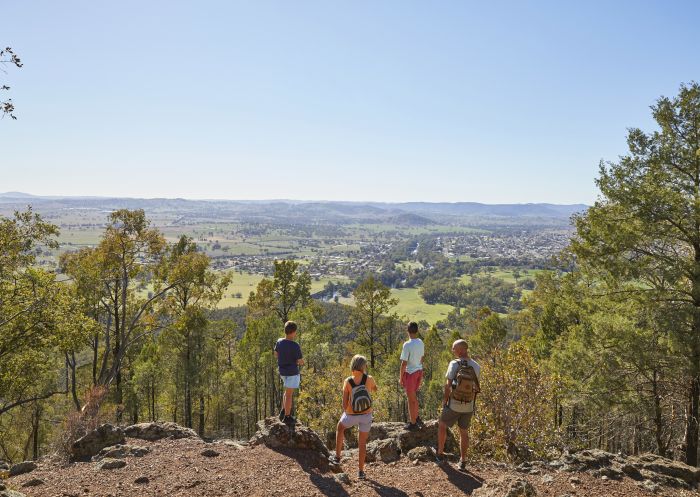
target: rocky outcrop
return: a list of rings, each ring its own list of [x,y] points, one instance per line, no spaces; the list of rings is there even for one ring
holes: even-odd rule
[[[374,442],[389,440],[394,440],[400,454],[406,454],[411,450],[417,447],[437,447],[437,440],[438,420],[427,421],[424,427],[414,431],[404,429],[405,424],[397,422],[381,422],[372,424],[368,439],[368,455],[371,448],[384,447],[384,444],[375,444]],[[345,448],[350,449],[357,448],[357,438],[356,429],[345,431]],[[451,431],[448,429],[445,447],[445,451],[451,452],[457,449],[457,442]],[[327,438],[328,448],[335,449],[335,433],[331,432]]]
[[[96,469],[101,470],[110,470],[122,468],[126,466],[126,462],[122,459],[116,459],[106,458],[96,464]]]
[[[700,483],[700,468],[689,466],[681,462],[672,460],[653,454],[645,454],[638,456],[624,456],[595,449],[566,454],[557,460],[548,463],[550,467],[563,471],[576,472],[587,472],[598,478],[619,480],[628,477],[638,481],[639,485],[647,489],[657,488],[655,486],[661,485],[679,488],[693,488]],[[525,463],[517,467],[521,471],[534,464]]]
[[[175,423],[169,422],[149,422],[132,425],[124,429],[124,432],[127,437],[153,441],[169,438],[175,439],[190,438],[200,438],[193,429],[183,427]]]
[[[73,461],[89,461],[92,457],[97,455],[103,448],[125,443],[124,431],[120,428],[109,424],[103,424],[77,440],[72,444],[70,452],[70,459]]]
[[[11,477],[20,475],[28,473],[35,470],[37,468],[37,464],[32,461],[25,461],[12,465],[9,471],[9,476]]]
[[[122,459],[130,456],[133,457],[142,457],[149,453],[150,449],[144,446],[126,445],[119,444],[114,446],[104,448],[96,455],[91,459],[94,461],[99,461],[106,458],[117,459]]]
[[[261,444],[274,449],[284,448],[309,450],[318,453],[321,457],[326,458],[329,456],[329,451],[317,433],[304,425],[299,424],[295,427],[290,427],[285,424],[280,422],[278,418],[274,417],[270,417],[258,422],[258,430],[249,442],[253,446]]]
[[[515,478],[508,476],[504,476],[497,480],[487,482],[472,493],[472,497],[535,497],[537,494],[536,490],[531,483],[524,479],[520,478]]]
[[[379,461],[386,463],[394,462],[400,459],[401,455],[401,451],[397,440],[392,438],[388,438],[386,439],[375,440],[367,444],[366,461],[370,462]]]

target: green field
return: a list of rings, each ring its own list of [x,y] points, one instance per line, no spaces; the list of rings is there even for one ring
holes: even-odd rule
[[[404,289],[392,289],[392,295],[399,299],[399,303],[393,310],[410,320],[417,321],[424,320],[431,324],[447,317],[447,314],[454,309],[453,306],[445,304],[427,304],[420,295],[419,289],[413,288],[406,288]]]
[[[501,279],[507,282],[513,283],[517,283],[513,270],[497,269],[493,271],[482,271],[477,274],[480,276],[490,276]],[[546,270],[536,269],[519,269],[519,281],[528,278],[534,279],[537,274]],[[460,277],[460,283],[468,284],[471,280],[472,275],[465,274]]]

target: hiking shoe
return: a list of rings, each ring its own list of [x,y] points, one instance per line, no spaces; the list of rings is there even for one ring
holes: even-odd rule
[[[444,454],[441,454],[435,453],[435,463],[439,464],[438,465],[442,464],[445,460],[444,458]]]
[[[358,470],[358,479],[363,480],[367,479],[366,478],[366,475],[364,471],[360,470],[359,472]]]
[[[421,419],[419,415],[416,420],[416,425],[420,428],[426,427],[425,426],[425,425],[422,419]]]
[[[458,469],[461,471],[466,471],[467,464],[466,461],[460,460],[458,465]]]
[[[285,424],[292,427],[296,425],[296,419],[291,416],[285,416],[284,421],[283,419],[284,424]]]
[[[336,455],[333,455],[329,457],[329,461],[333,464],[339,464],[341,463],[341,459]]]
[[[415,423],[406,423],[408,424],[404,425],[404,429],[408,431],[415,431],[419,429],[418,425]]]

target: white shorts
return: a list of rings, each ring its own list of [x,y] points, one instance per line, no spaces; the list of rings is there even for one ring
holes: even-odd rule
[[[300,374],[296,374],[298,375],[286,376],[280,376],[284,384],[284,388],[298,389],[300,385]]]
[[[340,419],[340,423],[346,428],[350,428],[354,426],[359,426],[359,431],[365,433],[369,432],[370,430],[373,418],[371,413],[355,415],[350,415],[344,412]]]

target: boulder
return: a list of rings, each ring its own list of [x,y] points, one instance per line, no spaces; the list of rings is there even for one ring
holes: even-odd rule
[[[4,490],[0,490],[0,497],[26,497],[25,494],[10,489],[6,489]]]
[[[489,481],[472,493],[472,497],[535,497],[537,493],[533,485],[526,480],[521,478],[514,478],[510,476],[505,476],[495,481]]]
[[[9,476],[16,476],[28,473],[37,469],[37,464],[33,461],[25,461],[12,465],[9,471]]]
[[[349,476],[345,473],[338,473],[334,475],[335,478],[339,483],[349,485],[351,482]]]
[[[196,432],[189,428],[184,427],[172,422],[148,422],[133,425],[126,427],[124,432],[127,437],[141,439],[151,441],[155,441],[167,438],[179,439],[186,438],[199,438]]]
[[[43,479],[38,478],[34,478],[29,480],[22,484],[22,488],[39,486],[44,484],[45,483]]]
[[[684,463],[678,461],[674,461],[655,454],[644,454],[644,455],[628,458],[628,463],[639,470],[640,474],[651,481],[664,484],[665,481],[672,482],[677,480],[681,480],[689,486],[693,486],[700,481],[700,468],[690,466]]]
[[[398,443],[396,439],[389,438],[387,439],[377,440],[367,443],[367,455],[371,455],[372,461],[367,461],[370,462],[376,461],[378,460],[387,463],[393,462],[399,460],[401,455],[401,451]]]
[[[118,459],[122,459],[129,456],[138,457],[142,457],[149,453],[150,449],[144,446],[126,445],[119,444],[114,446],[104,448],[96,455],[91,459],[96,462],[106,458]]]
[[[617,455],[597,449],[589,449],[564,455],[559,462],[564,464],[560,467],[566,471],[579,472],[599,469],[611,465],[613,461],[617,459]]]
[[[121,428],[113,426],[109,424],[103,424],[77,440],[72,444],[70,452],[70,459],[73,461],[84,461],[89,460],[100,452],[103,448],[125,443],[124,433]]]
[[[406,454],[410,461],[418,461],[427,462],[435,460],[435,455],[432,449],[428,447],[423,446],[419,446],[412,449]]]
[[[104,459],[96,465],[96,469],[101,470],[109,470],[122,468],[126,466],[126,462],[122,459],[113,459],[108,458]]]
[[[258,430],[250,441],[250,445],[264,445],[271,448],[305,449],[316,452],[326,460],[330,453],[325,445],[317,433],[304,425],[298,424],[294,427],[290,427],[283,423],[276,417],[270,417],[258,422]]]

